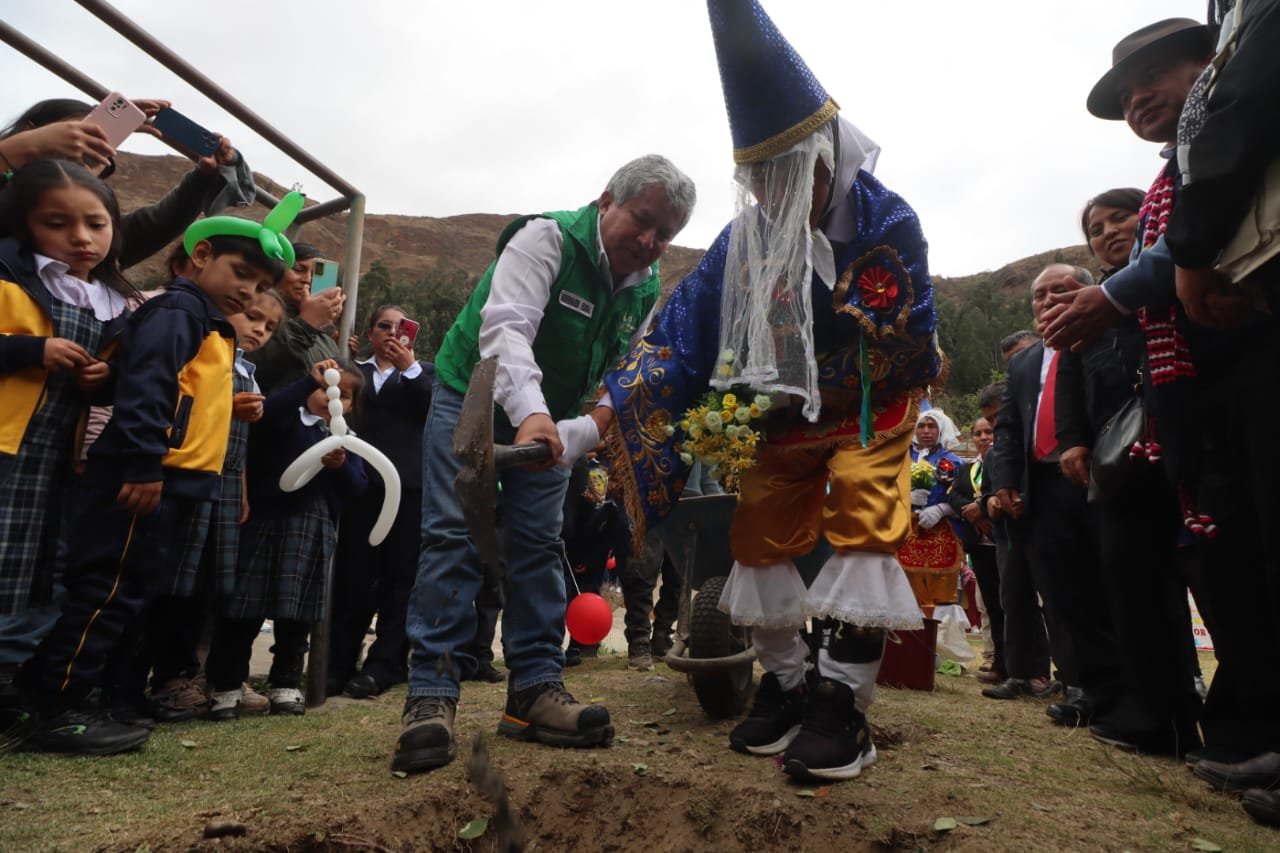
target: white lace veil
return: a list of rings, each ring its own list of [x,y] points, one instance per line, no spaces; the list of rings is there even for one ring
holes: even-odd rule
[[[802,413],[809,421],[817,421],[821,407],[812,334],[812,305],[808,287],[814,272],[829,287],[834,287],[836,276],[833,253],[825,231],[846,242],[856,232],[849,192],[860,169],[872,171],[880,148],[843,117],[837,117],[784,153],[761,163],[737,166],[735,173],[738,212],[730,236],[722,293],[719,349],[722,356],[733,353],[727,369],[718,371],[711,384],[720,389],[744,383],[761,392],[792,394],[803,399]],[[821,230],[810,230],[809,221],[813,198],[814,167],[819,158],[834,176]]]
[[[809,218],[813,202],[814,166],[820,157],[834,175],[834,148],[830,123],[781,154],[761,163],[739,165],[735,170],[738,212],[730,235],[723,283],[719,348],[722,360],[731,355],[727,371],[722,368],[711,382],[717,389],[745,383],[760,392],[794,394],[804,399],[803,414],[816,422],[820,408],[812,333],[812,312],[809,285],[814,268],[815,243],[834,274],[830,245],[822,233],[811,233]]]

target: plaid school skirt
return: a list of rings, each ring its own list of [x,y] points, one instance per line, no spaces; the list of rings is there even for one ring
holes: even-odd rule
[[[73,457],[84,400],[76,388],[71,372],[49,374],[40,406],[31,417],[8,476],[0,480],[0,615],[11,615],[48,602],[52,595],[56,548],[62,522],[63,505],[72,477]],[[103,323],[96,319],[92,311],[53,300],[52,317],[57,336],[75,341],[92,353],[98,351]],[[26,413],[0,412],[0,417],[23,417]]]
[[[246,454],[249,424],[233,419],[217,499],[200,505],[183,523],[179,538],[178,558],[170,594],[179,597],[192,597],[198,594],[212,595],[217,600],[224,600],[234,594],[239,553],[240,517],[243,489],[242,473]],[[252,389],[251,380],[234,373],[233,393]]]
[[[305,511],[283,519],[255,522],[251,514],[250,519],[240,530],[239,567],[234,591],[223,610],[223,615],[238,620],[267,618],[317,622],[323,615],[328,569],[336,541],[336,529],[322,494],[317,494]]]

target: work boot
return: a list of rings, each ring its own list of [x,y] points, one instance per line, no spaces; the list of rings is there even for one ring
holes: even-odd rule
[[[391,764],[392,772],[412,772],[425,771],[444,766],[453,760],[456,748],[453,732],[457,700],[445,697],[423,696],[406,699],[402,717],[403,730],[397,741]]]
[[[654,663],[649,642],[645,640],[637,640],[628,647],[628,667],[641,671],[654,671]]]
[[[746,718],[735,727],[730,734],[730,748],[741,753],[765,756],[775,755],[787,749],[800,731],[805,705],[805,692],[804,681],[791,690],[783,692],[775,674],[766,671],[757,689],[753,704]]]
[[[150,737],[151,731],[145,727],[130,725],[113,720],[106,711],[83,705],[48,711],[41,716],[32,735],[27,742],[40,751],[81,755],[111,755],[139,747]]]
[[[249,715],[264,715],[270,712],[270,702],[268,698],[255,690],[249,683],[245,682],[242,686],[240,700],[239,713]]]
[[[179,678],[169,679],[158,689],[153,689],[151,696],[156,720],[160,722],[178,722],[192,719],[204,715],[210,705],[203,678]]]
[[[808,698],[800,731],[783,755],[783,769],[795,779],[844,780],[855,778],[876,761],[877,755],[865,716],[856,709],[853,690],[848,686],[832,679],[822,678]]]
[[[673,645],[673,639],[670,631],[654,630],[650,644],[651,648],[651,653],[655,659],[665,658]]]
[[[600,705],[587,705],[577,702],[560,681],[542,683],[518,692],[509,694],[505,712],[498,728],[498,734],[518,740],[535,741],[553,746],[580,747],[608,746],[613,737],[614,732],[607,709]]]

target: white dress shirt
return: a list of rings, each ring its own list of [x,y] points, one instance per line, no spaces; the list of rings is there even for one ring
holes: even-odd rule
[[[508,242],[496,264],[487,301],[481,310],[481,324],[478,339],[481,357],[498,356],[494,390],[494,402],[502,407],[511,423],[518,427],[530,414],[551,414],[540,387],[542,372],[534,359],[532,347],[555,281],[560,271],[563,238],[558,222],[547,217],[529,220]],[[629,275],[614,288],[616,292],[643,282],[651,274],[648,267]],[[643,336],[653,315],[652,309],[631,339],[631,347]],[[600,266],[608,273],[608,259],[602,243],[597,235]],[[569,346],[581,346],[584,342],[563,342]]]
[[[35,253],[34,258],[39,276],[54,298],[74,306],[92,310],[96,319],[103,322],[113,319],[123,313],[127,306],[126,298],[97,280],[85,281],[70,275],[68,264]]]
[[[380,392],[387,379],[397,370],[393,364],[384,370],[379,368],[375,357],[370,357],[356,363],[360,365],[369,364],[373,366],[373,382],[375,395]],[[409,380],[422,374],[422,364],[416,360],[402,372],[402,377]]]

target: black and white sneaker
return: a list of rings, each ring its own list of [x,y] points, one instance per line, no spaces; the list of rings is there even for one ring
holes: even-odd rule
[[[752,707],[746,718],[735,727],[730,734],[730,748],[744,754],[766,756],[776,755],[787,749],[800,732],[805,709],[805,693],[804,682],[789,691],[783,691],[775,674],[766,671],[757,689]]]
[[[823,678],[809,695],[800,732],[783,755],[783,769],[794,778],[838,781],[856,778],[876,761],[877,755],[865,716],[857,710],[852,689],[841,682]]]

